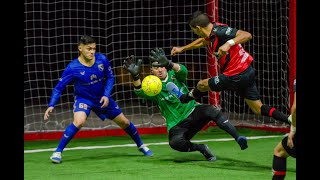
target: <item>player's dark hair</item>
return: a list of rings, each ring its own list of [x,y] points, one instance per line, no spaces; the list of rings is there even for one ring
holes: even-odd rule
[[[210,23],[209,19],[206,13],[204,13],[201,11],[197,11],[193,13],[191,17],[190,17],[188,22],[191,27],[195,28],[196,26],[205,27]]]
[[[82,44],[86,45],[89,44],[96,43],[96,40],[93,38],[87,35],[83,35],[82,37],[81,35],[80,41],[79,39],[78,45]]]

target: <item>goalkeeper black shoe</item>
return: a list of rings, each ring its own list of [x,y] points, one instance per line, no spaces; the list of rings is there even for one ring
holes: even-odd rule
[[[200,151],[208,161],[213,162],[217,160],[216,156],[211,152],[208,146],[204,144],[200,144],[199,146],[201,146],[201,150]]]
[[[237,140],[237,141],[241,148],[241,150],[243,150],[247,148],[248,148],[247,142],[247,138],[243,136],[239,136]]]

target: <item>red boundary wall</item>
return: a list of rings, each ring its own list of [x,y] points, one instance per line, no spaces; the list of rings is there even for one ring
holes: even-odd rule
[[[127,135],[125,131],[121,129],[110,129],[108,130],[81,130],[76,134],[74,138],[86,138],[97,137],[116,136],[122,136]],[[24,136],[24,141],[45,140],[60,140],[64,132],[42,132],[40,133],[25,133]],[[137,128],[138,131],[140,135],[145,134],[167,134],[167,130],[166,127],[155,127],[151,128]],[[247,128],[252,129],[269,131],[276,132],[289,132],[290,128],[284,128],[266,127],[268,126],[262,127],[257,127],[242,125],[236,126],[238,128]],[[206,130],[208,128],[206,128],[202,130]],[[213,126],[217,126],[215,125],[210,125]]]

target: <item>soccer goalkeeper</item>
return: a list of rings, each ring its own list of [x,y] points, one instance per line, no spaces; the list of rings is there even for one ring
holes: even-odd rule
[[[151,73],[162,80],[162,90],[157,96],[147,96],[141,88],[140,71],[140,67],[142,63],[141,59],[136,60],[133,55],[125,59],[123,67],[132,74],[135,95],[152,101],[157,104],[163,117],[165,118],[169,135],[169,144],[172,149],[182,152],[189,152],[198,151],[203,154],[208,161],[215,161],[216,157],[210,150],[208,146],[204,144],[195,144],[190,141],[208,122],[213,121],[222,129],[231,135],[237,142],[242,150],[246,149],[248,147],[247,142],[247,138],[239,135],[236,129],[222,112],[214,106],[206,104],[201,104],[193,100],[187,103],[183,103],[168,91],[178,91],[181,93],[188,93],[189,91],[185,83],[187,78],[188,71],[185,65],[174,63],[166,57],[163,50],[156,48],[150,52],[149,60],[151,61]],[[176,87],[181,89],[172,89]]]

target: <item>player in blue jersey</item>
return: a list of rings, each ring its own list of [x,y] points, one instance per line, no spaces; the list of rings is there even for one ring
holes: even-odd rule
[[[146,156],[152,156],[153,154],[151,150],[146,146],[142,142],[136,128],[133,123],[126,118],[117,104],[110,96],[114,83],[114,77],[108,58],[104,55],[96,52],[96,40],[89,36],[85,35],[80,38],[80,40],[78,44],[79,56],[68,64],[54,89],[47,109],[44,115],[44,120],[49,119],[49,114],[53,111],[54,107],[66,86],[66,85],[73,81],[74,89],[74,94],[75,100],[73,108],[74,116],[73,122],[66,128],[57,148],[50,158],[53,163],[61,163],[61,154],[65,147],[85,123],[91,111],[95,112],[98,117],[103,121],[106,119],[110,119],[122,128],[134,141],[137,145],[139,151],[140,151]]]
[[[291,115],[289,116],[289,120],[291,120],[291,126],[289,134],[281,140],[278,144],[274,149],[273,163],[272,165],[273,175],[272,179],[275,180],[282,180],[285,178],[286,174],[286,166],[287,158],[291,156],[291,157],[296,158],[296,78],[294,81],[294,98],[293,103],[291,109]]]

